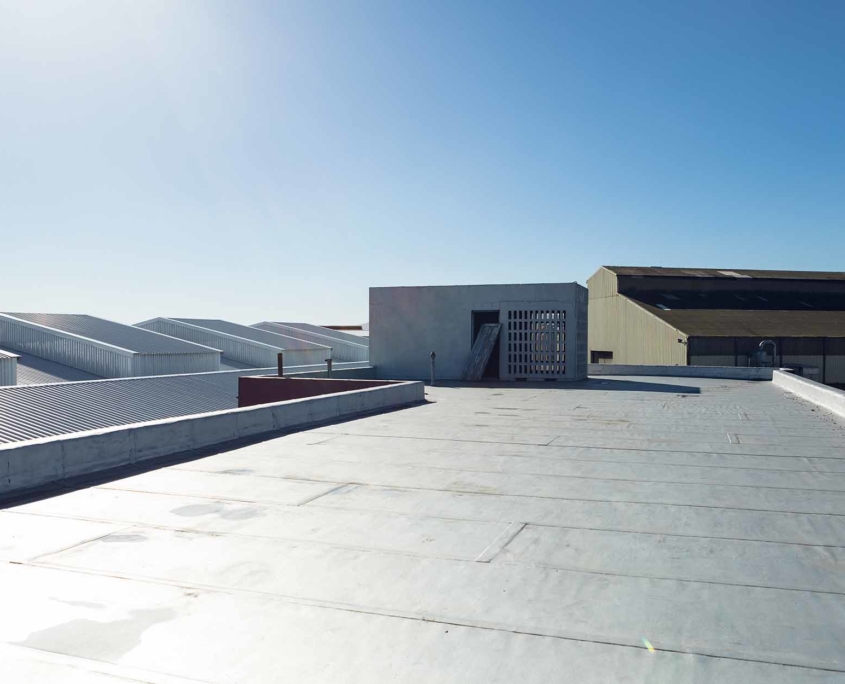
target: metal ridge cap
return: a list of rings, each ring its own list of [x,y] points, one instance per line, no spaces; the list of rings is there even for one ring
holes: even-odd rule
[[[305,334],[314,335],[332,341],[359,347],[369,349],[367,345],[338,338],[322,333],[310,331],[305,329],[283,323],[271,321],[264,321],[248,326],[258,329],[257,326],[264,325],[271,325],[276,326],[282,329],[286,329],[299,331]],[[264,331],[268,333],[273,331]],[[330,345],[324,345],[330,348]],[[337,331],[340,332],[347,332],[345,331]],[[272,333],[275,334],[282,334],[280,333]],[[292,339],[298,339],[294,337]]]
[[[155,318],[135,324],[133,324],[129,327],[137,328],[146,332],[150,333],[171,339],[176,339],[187,344],[191,344],[204,349],[222,353],[223,351],[209,346],[187,340],[183,340],[160,332],[140,327],[145,324],[160,320],[172,322],[179,322],[165,317],[155,317]],[[157,354],[170,354],[174,353],[185,354],[195,353],[193,352],[137,352],[139,353],[148,355]]]
[[[309,349],[315,350],[326,349],[331,349],[331,347],[314,343],[316,346],[304,349],[293,349],[275,346],[229,333],[224,332],[191,323],[187,323],[178,319],[165,319],[180,325],[183,325],[219,335],[268,349],[272,349],[278,352],[283,352],[306,351]],[[290,336],[278,335],[281,337],[288,337]],[[303,340],[297,340],[301,342],[307,342]],[[252,326],[242,326],[246,328]],[[274,335],[279,333],[270,333]],[[291,336],[290,339],[296,339]]]

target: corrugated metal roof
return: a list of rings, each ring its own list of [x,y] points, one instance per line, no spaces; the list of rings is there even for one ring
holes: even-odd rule
[[[622,276],[679,277],[718,278],[725,279],[752,278],[798,280],[806,280],[845,281],[845,272],[799,271],[743,269],[712,269],[616,266],[604,266],[603,268]]]
[[[329,346],[307,341],[300,340],[293,336],[271,332],[252,327],[217,319],[171,318],[174,320],[250,340],[273,346],[283,350],[306,349],[328,349]]]
[[[0,388],[0,442],[11,442],[206,412],[236,408],[238,377],[242,375],[267,374],[269,369],[103,380]]]
[[[668,309],[658,307],[655,303],[626,295],[619,296],[627,297],[688,336],[699,337],[845,337],[845,311],[817,310],[779,310],[756,308],[686,308],[676,306],[676,302],[667,300],[663,305]]]
[[[299,322],[286,322],[275,321],[271,322],[265,322],[274,325],[279,325],[299,329],[317,334],[324,335],[331,338],[358,344],[368,345],[369,331],[362,331],[338,330],[334,328],[329,328],[312,324]],[[260,326],[261,324],[255,324]]]
[[[96,375],[62,364],[51,361],[26,353],[20,352],[17,367],[17,385],[27,385],[62,382],[96,380],[103,379]]]
[[[3,351],[5,350],[0,349],[0,358],[13,358],[17,356],[21,355],[15,352]]]
[[[113,379],[21,386],[0,387],[0,443],[12,442],[201,413],[237,408],[238,376],[275,374],[276,368],[263,368],[176,375]],[[324,365],[288,367],[286,373],[291,374],[326,370]],[[336,364],[335,369],[364,368],[367,364]]]
[[[767,290],[689,291],[666,288],[664,292],[650,291],[622,292],[622,294],[643,303],[655,306],[662,304],[666,305],[671,309],[684,309],[707,310],[719,309],[787,311],[845,311],[845,293],[813,292],[783,292]]]
[[[55,314],[3,312],[8,316],[101,342],[134,352],[145,354],[163,354],[208,353],[209,349],[200,345],[139,328],[83,314]]]
[[[308,340],[313,339],[322,340],[328,346],[334,347],[337,343],[358,345],[366,348],[368,340],[363,337],[352,334],[347,331],[339,331],[311,324],[272,322],[266,322],[256,323],[252,327],[280,334],[288,334],[294,336],[301,335]],[[367,336],[369,332],[358,331]]]

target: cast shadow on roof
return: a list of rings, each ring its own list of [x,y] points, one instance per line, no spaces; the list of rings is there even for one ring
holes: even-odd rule
[[[436,385],[457,388],[494,388],[541,390],[594,390],[610,392],[651,392],[677,394],[701,394],[700,387],[654,382],[646,382],[637,380],[601,378],[590,378],[586,380],[568,382],[520,381],[484,381],[475,383],[455,381],[442,381],[436,380]]]

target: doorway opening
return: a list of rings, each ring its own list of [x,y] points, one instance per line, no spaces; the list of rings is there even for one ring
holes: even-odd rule
[[[474,345],[482,325],[487,324],[499,324],[499,310],[491,311],[472,311],[472,344]],[[481,379],[500,379],[500,345],[501,335],[497,339]]]

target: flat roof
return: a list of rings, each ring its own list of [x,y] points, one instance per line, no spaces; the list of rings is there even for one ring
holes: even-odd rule
[[[757,278],[766,279],[806,280],[836,280],[845,281],[845,272],[801,271],[746,269],[686,268],[623,266],[604,266],[602,267],[620,276],[639,276],[662,277],[739,279]]]
[[[0,621],[0,662],[10,681],[216,682],[560,682],[741,682],[745,684],[803,684],[845,681],[845,443],[842,422],[767,382],[696,379],[611,377],[551,386],[530,383],[430,388],[427,405],[306,431],[200,457],[0,510],[0,587],[6,587]]]
[[[139,328],[83,314],[63,314],[2,312],[6,315],[26,321],[115,346],[133,352],[144,354],[197,353],[207,354],[212,350],[207,347]]]

